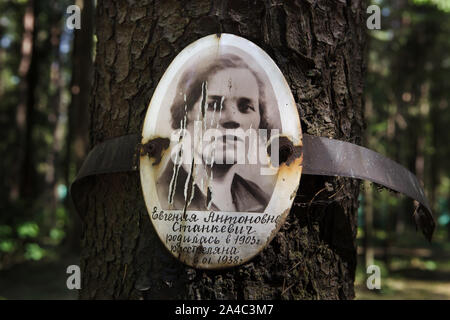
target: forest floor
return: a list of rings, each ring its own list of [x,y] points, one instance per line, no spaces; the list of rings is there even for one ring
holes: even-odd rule
[[[379,266],[381,271],[381,290],[368,290],[366,283],[367,279],[372,273],[366,273],[362,253],[361,247],[358,248],[358,265],[355,283],[355,289],[356,299],[379,300],[385,300],[398,299],[402,300],[419,299],[423,299],[450,300],[450,243],[446,237],[436,237],[431,244],[422,240],[416,236],[408,236],[399,241],[398,246],[389,248],[389,255],[386,255],[385,249],[380,246],[374,248],[374,253],[375,259],[373,264]]]
[[[413,299],[436,300],[450,300],[450,262],[445,263],[441,262],[435,263],[421,261],[413,258],[413,266],[392,268],[390,272],[388,273],[382,271],[381,282],[381,290],[368,290],[366,284],[366,280],[369,275],[366,275],[360,267],[358,271],[355,284],[355,289],[356,299],[373,300],[409,300]]]
[[[376,247],[374,264],[379,266],[381,271],[381,290],[367,290],[366,281],[369,276],[363,266],[363,261],[358,261],[358,266],[355,284],[356,299],[382,300],[387,299],[439,299],[450,300],[450,251],[448,247],[450,243],[438,244],[417,246],[413,249],[402,247],[390,247],[389,270],[386,266],[386,260],[383,256],[384,252],[381,247]],[[77,290],[69,290],[66,285],[68,275],[66,272],[68,265],[79,265],[79,255],[73,254],[64,254],[58,258],[43,259],[39,261],[29,261],[16,265],[8,270],[0,270],[0,299],[77,299],[78,294]]]
[[[66,284],[67,278],[71,275],[66,273],[68,265],[79,265],[79,256],[71,254],[57,259],[43,259],[39,261],[29,261],[16,265],[9,269],[0,271],[0,299],[15,300],[73,300],[78,298],[78,294],[77,290],[69,290]]]

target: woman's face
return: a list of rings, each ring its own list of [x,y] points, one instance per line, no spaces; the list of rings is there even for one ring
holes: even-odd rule
[[[200,151],[204,160],[210,161],[211,155],[215,154],[214,158],[216,163],[236,163],[237,150],[246,151],[245,144],[245,140],[239,132],[246,132],[249,128],[258,129],[261,119],[259,107],[259,99],[260,95],[259,88],[256,78],[248,69],[242,68],[228,68],[219,71],[209,77],[207,84],[207,103],[205,117],[206,125],[202,128],[212,129],[214,138],[210,139],[206,138],[203,142],[203,150]],[[201,96],[192,109],[188,112],[187,119],[187,129],[191,134],[191,138],[194,131],[194,121],[201,119]]]

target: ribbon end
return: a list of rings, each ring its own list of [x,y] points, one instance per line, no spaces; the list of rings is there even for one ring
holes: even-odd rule
[[[416,229],[420,229],[425,237],[430,243],[432,239],[432,238],[436,225],[433,217],[426,207],[416,201],[413,202],[415,202],[415,206],[416,208],[413,214],[414,220],[416,225]]]

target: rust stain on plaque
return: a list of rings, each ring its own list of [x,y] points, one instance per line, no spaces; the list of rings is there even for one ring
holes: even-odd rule
[[[139,149],[141,157],[142,156],[149,156],[150,158],[154,158],[153,166],[154,166],[158,165],[161,161],[163,155],[163,151],[167,149],[169,147],[170,143],[170,139],[168,138],[157,137],[157,138],[150,139],[148,142],[141,144]]]

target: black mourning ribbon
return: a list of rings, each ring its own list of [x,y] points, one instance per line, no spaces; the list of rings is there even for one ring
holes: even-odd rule
[[[343,141],[303,134],[303,165],[302,174],[329,176],[340,176],[367,180],[403,194],[415,200],[416,208],[413,215],[416,225],[430,242],[435,228],[435,224],[430,207],[423,190],[416,176],[404,167],[380,154],[364,147]],[[126,172],[138,170],[138,160],[140,152],[140,135],[134,134],[114,138],[106,141],[94,147],[89,153],[71,186],[70,192],[78,213],[83,217],[83,200],[84,190],[82,182],[84,178],[100,174]]]

